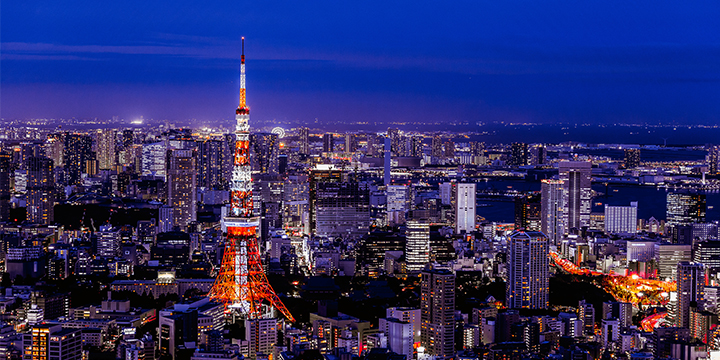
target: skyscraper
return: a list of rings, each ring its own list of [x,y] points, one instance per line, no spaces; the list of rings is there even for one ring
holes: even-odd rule
[[[439,164],[444,157],[443,150],[442,138],[439,134],[435,134],[432,138],[431,145],[431,162],[434,164]]]
[[[632,168],[636,168],[640,166],[641,162],[640,149],[624,149],[624,162],[625,168],[631,169]]]
[[[529,231],[542,231],[542,211],[541,196],[535,195],[528,195],[515,198],[515,229],[523,229]]]
[[[47,225],[52,223],[54,219],[54,211],[55,193],[54,168],[52,160],[44,157],[31,157],[28,163],[27,204],[27,220],[32,223],[37,224]]]
[[[167,157],[167,173],[168,205],[172,206],[174,225],[179,227],[184,231],[190,223],[196,221],[196,181],[195,160],[196,152],[192,150],[168,150]]]
[[[452,139],[449,138],[444,141],[443,148],[444,152],[443,154],[445,159],[447,159],[451,161],[453,161],[455,157],[455,144]]]
[[[92,139],[90,136],[79,134],[66,134],[64,138],[64,155],[63,157],[65,173],[65,180],[67,185],[81,185],[83,181],[82,176],[86,169],[87,161],[91,157],[92,145]]]
[[[547,150],[543,144],[532,144],[529,149],[529,165],[541,165],[545,164],[547,155]]]
[[[353,133],[347,133],[345,134],[345,138],[344,151],[347,153],[351,153],[355,151],[356,149],[356,143],[355,134]]]
[[[563,220],[563,194],[564,182],[561,180],[550,180],[546,179],[541,181],[541,224],[542,232],[546,234],[550,241],[557,245],[559,244],[565,232],[565,226]]]
[[[705,278],[704,268],[703,264],[684,261],[677,264],[677,322],[676,326],[687,328],[690,326],[690,319],[691,307],[695,307],[699,310],[703,310]]]
[[[515,166],[521,166],[528,165],[528,145],[525,143],[516,142],[511,144],[511,150],[510,165]]]
[[[442,269],[429,269],[423,271],[421,275],[421,346],[425,347],[427,353],[439,359],[449,359],[454,356],[455,324],[454,318],[455,306],[455,276],[451,271]]]
[[[717,174],[719,169],[718,164],[720,161],[720,147],[716,146],[712,146],[708,149],[708,153],[706,156],[706,160],[708,164],[708,172],[711,174]]]
[[[334,150],[334,134],[332,133],[325,133],[323,136],[323,152],[333,152]]]
[[[310,153],[309,140],[309,129],[306,127],[302,127],[298,129],[299,153],[303,155],[309,155]]]
[[[425,221],[411,220],[407,222],[406,229],[406,241],[405,256],[407,269],[409,272],[422,270],[426,264],[430,261],[430,224]]]
[[[226,146],[222,140],[206,139],[197,142],[197,158],[196,162],[197,170],[197,186],[212,190],[219,190],[225,188],[226,181],[225,172],[225,156],[224,147]]]
[[[667,194],[666,211],[666,224],[671,226],[682,225],[705,222],[706,211],[707,207],[705,194],[686,192],[672,192]]]
[[[106,170],[110,169],[115,165],[117,157],[116,146],[116,133],[114,129],[101,129],[96,132],[97,158],[100,170]]]
[[[9,220],[10,198],[11,198],[10,193],[11,165],[11,155],[5,151],[0,151],[0,222],[4,222]]]
[[[549,241],[543,232],[523,231],[515,231],[508,239],[508,260],[507,264],[508,276],[506,291],[506,305],[510,308],[519,308],[542,309],[547,308],[549,300]]]
[[[277,134],[271,133],[250,133],[251,163],[253,173],[276,175],[278,175],[279,143]]]
[[[559,163],[559,179],[564,181],[563,194],[563,203],[564,207],[563,216],[564,229],[566,233],[573,229],[579,230],[590,225],[591,201],[591,162],[585,161],[564,161]]]
[[[456,194],[455,199],[455,209],[456,233],[466,232],[469,233],[475,231],[476,219],[476,183],[458,183],[455,187]]]

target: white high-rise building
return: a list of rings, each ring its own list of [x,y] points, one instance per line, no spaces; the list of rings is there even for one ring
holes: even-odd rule
[[[560,180],[550,180],[546,179],[541,181],[541,227],[542,231],[552,243],[558,245],[562,239],[565,232],[565,227],[563,221],[563,190],[564,182]]]
[[[410,322],[413,326],[413,330],[415,338],[419,341],[421,324],[421,312],[419,308],[399,307],[392,307],[386,309],[386,317],[398,319],[402,321]]]
[[[456,185],[455,209],[456,233],[466,232],[469,233],[475,231],[476,219],[476,183],[460,183]]]
[[[387,335],[387,344],[390,350],[394,352],[406,356],[409,360],[413,355],[413,346],[414,340],[413,327],[412,323],[394,318],[390,317],[391,318],[383,318],[379,319],[379,330]]]
[[[277,342],[277,319],[273,318],[268,318],[264,319],[245,319],[245,332],[246,338],[249,342],[249,357],[254,359],[259,352],[267,356],[268,355],[273,354],[274,348]]]
[[[616,234],[633,234],[637,233],[637,202],[631,202],[631,206],[617,206],[605,205],[604,214],[605,212],[605,232]]]
[[[512,309],[519,308],[544,309],[548,307],[549,301],[549,242],[547,238],[542,232],[522,231],[516,231],[508,237],[508,259],[507,264],[508,278],[506,292],[506,306]]]
[[[591,202],[592,198],[591,179],[591,162],[585,161],[563,161],[559,163],[559,179],[564,181],[563,194],[563,202],[564,208],[563,215],[566,233],[574,228],[579,230],[590,225]]]
[[[408,271],[419,271],[423,269],[426,264],[430,261],[430,226],[428,222],[411,220],[407,222],[406,233],[406,241],[405,256]]]

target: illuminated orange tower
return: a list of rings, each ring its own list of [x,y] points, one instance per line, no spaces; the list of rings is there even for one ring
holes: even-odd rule
[[[273,306],[289,320],[295,322],[293,317],[276,294],[269,283],[262,266],[256,235],[258,220],[253,214],[251,167],[249,161],[249,109],[246,104],[244,38],[243,36],[242,45],[239,105],[236,111],[235,145],[234,164],[230,183],[231,197],[230,212],[222,219],[227,227],[227,238],[221,268],[209,295],[212,299],[224,303],[226,308],[249,319],[261,318],[264,314],[263,305]]]

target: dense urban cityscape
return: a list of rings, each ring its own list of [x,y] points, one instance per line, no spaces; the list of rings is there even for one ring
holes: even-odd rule
[[[0,350],[2,359],[353,359],[540,359],[657,358],[702,359],[720,355],[718,300],[720,296],[720,245],[715,203],[720,187],[720,146],[669,147],[664,145],[561,143],[483,143],[462,133],[406,131],[393,127],[381,132],[318,132],[305,127],[257,129],[251,126],[245,91],[245,55],[241,60],[240,98],[234,127],[181,128],[138,120],[116,127],[104,122],[71,131],[56,126],[6,126],[0,135],[0,231],[3,262]],[[491,208],[509,206],[512,219],[504,219]],[[645,190],[644,198],[628,195]]]
[[[622,359],[720,360],[720,95],[718,3],[624,2],[351,2],[137,1],[2,1],[0,26],[0,360],[571,360]]]

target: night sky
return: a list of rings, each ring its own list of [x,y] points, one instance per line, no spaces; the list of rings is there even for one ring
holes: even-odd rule
[[[26,1],[4,0],[0,3],[1,79],[1,116],[5,118],[109,117],[209,121],[232,118],[237,104],[240,37],[246,36],[248,101],[253,120],[387,121],[550,122],[629,122],[714,124],[720,121],[720,4],[715,1],[415,1],[97,1]]]

